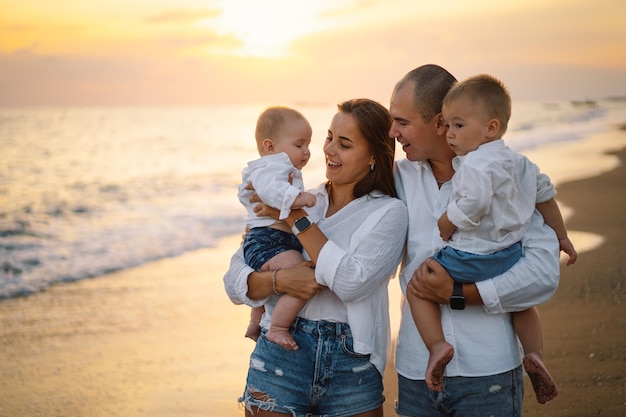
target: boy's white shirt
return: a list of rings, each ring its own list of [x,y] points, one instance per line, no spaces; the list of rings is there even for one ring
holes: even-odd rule
[[[455,249],[483,255],[505,249],[520,241],[527,230],[536,204],[546,202],[557,194],[547,175],[541,173],[538,167],[527,158],[506,146],[503,140],[499,139],[482,145],[464,156],[454,158],[453,162],[455,173],[451,181],[452,189],[452,197],[447,209],[448,218],[457,228],[451,239],[447,244]]]
[[[452,310],[446,305],[441,307],[443,329],[446,339],[455,348],[455,355],[446,368],[446,375],[471,377],[493,375],[511,370],[520,365],[521,357],[517,338],[513,330],[509,312],[522,310],[549,300],[557,289],[559,276],[559,253],[558,242],[552,229],[544,223],[542,216],[535,210],[528,229],[522,240],[524,254],[521,260],[504,274],[476,284],[485,306],[469,306],[464,310]],[[444,245],[436,222],[446,209],[453,192],[450,181],[438,189],[436,180],[428,163],[413,162],[405,159],[396,163],[395,172],[396,188],[400,197],[407,205],[410,218],[406,252],[400,272],[400,283],[403,294],[417,267]],[[403,298],[401,324],[396,344],[395,363],[397,372],[404,377],[415,380],[423,380],[429,355],[413,321],[408,303]]]

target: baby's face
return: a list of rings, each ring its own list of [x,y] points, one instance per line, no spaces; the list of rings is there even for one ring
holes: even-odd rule
[[[312,131],[310,126],[306,121],[298,120],[286,124],[278,137],[274,138],[276,153],[285,152],[289,157],[294,167],[301,170],[307,163],[310,157],[310,153],[309,146],[311,142]]]

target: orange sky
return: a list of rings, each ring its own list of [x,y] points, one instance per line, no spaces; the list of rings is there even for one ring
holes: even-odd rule
[[[582,99],[626,94],[626,2],[620,0],[517,0],[498,2],[487,0],[442,0],[438,1],[390,0],[79,0],[0,0],[0,105],[199,104],[253,103],[257,104],[330,103],[357,96],[373,98],[387,105],[392,85],[409,70],[424,63],[439,63],[460,79],[485,71],[503,79],[515,99]]]

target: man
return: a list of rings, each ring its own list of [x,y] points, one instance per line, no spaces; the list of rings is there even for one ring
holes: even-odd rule
[[[407,158],[396,163],[396,187],[400,198],[405,201],[409,210],[409,228],[406,252],[399,280],[404,293],[411,291],[418,297],[442,304],[442,323],[446,340],[453,345],[455,355],[447,366],[443,392],[429,391],[424,379],[429,354],[416,328],[407,301],[403,301],[401,325],[397,341],[395,360],[398,377],[398,400],[396,410],[398,415],[416,417],[458,415],[466,417],[479,416],[521,416],[523,393],[523,378],[520,349],[512,326],[509,312],[527,309],[550,299],[558,287],[559,267],[559,249],[556,237],[539,213],[535,212],[529,229],[522,241],[525,256],[504,274],[475,284],[455,284],[445,270],[429,257],[444,244],[439,234],[437,220],[445,210],[452,193],[450,180],[454,174],[452,159],[456,156],[446,143],[446,128],[441,115],[442,100],[456,80],[447,70],[435,65],[425,65],[408,73],[394,88],[390,105],[393,122],[390,133],[402,146]]]

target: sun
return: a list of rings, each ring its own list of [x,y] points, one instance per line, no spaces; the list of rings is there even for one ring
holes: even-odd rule
[[[241,42],[241,47],[235,50],[230,50],[232,54],[243,56],[269,57],[280,57],[288,55],[290,44],[299,37],[316,30],[316,6],[314,0],[224,0],[222,14],[217,23],[219,34],[232,36]]]

